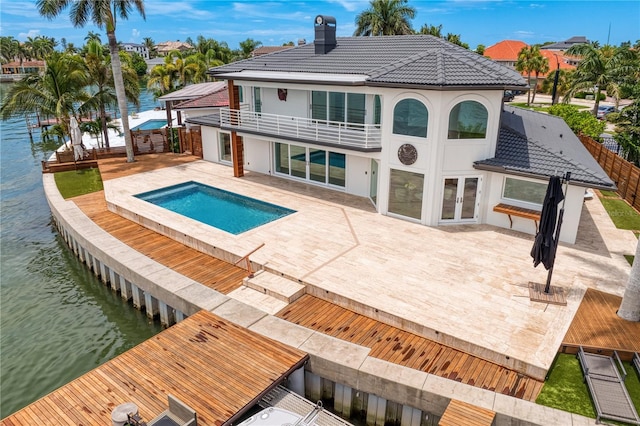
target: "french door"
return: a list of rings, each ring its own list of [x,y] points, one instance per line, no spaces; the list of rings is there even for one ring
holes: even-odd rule
[[[442,202],[440,222],[473,222],[477,220],[478,216],[479,196],[481,188],[482,178],[479,176],[469,176],[467,177],[449,177],[444,179],[443,183]]]

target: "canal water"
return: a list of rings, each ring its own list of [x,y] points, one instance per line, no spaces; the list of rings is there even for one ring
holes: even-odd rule
[[[135,309],[99,281],[70,251],[53,225],[50,211],[44,195],[40,161],[47,159],[57,147],[57,143],[43,143],[38,128],[30,141],[24,117],[0,121],[0,419],[7,416],[72,380],[151,337],[161,330],[159,323],[151,321],[141,312]],[[140,110],[151,109],[158,105],[150,94],[143,90]],[[0,86],[0,99],[4,97],[10,85],[3,82]]]

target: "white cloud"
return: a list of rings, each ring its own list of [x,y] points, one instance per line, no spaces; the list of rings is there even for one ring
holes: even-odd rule
[[[18,34],[18,39],[21,40],[25,40],[29,37],[34,38],[40,35],[40,30],[32,29],[26,33],[22,32]]]
[[[140,31],[134,28],[133,30],[132,28],[132,37],[137,38],[140,36]]]
[[[367,9],[370,5],[370,1],[364,0],[357,1],[349,0],[327,0],[328,3],[339,4],[346,10],[350,12],[361,11]]]
[[[193,2],[187,1],[169,1],[169,2],[153,0],[145,2],[145,14],[149,16],[157,15],[162,16],[166,16],[169,18],[174,18],[178,15],[188,17],[192,19],[203,20],[213,19],[214,15],[206,7],[206,2],[202,5],[194,7]]]

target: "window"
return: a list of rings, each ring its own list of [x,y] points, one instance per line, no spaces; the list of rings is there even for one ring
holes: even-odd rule
[[[400,170],[390,169],[389,199],[388,212],[416,219],[421,219],[423,190],[424,182],[424,175],[417,173]]]
[[[312,102],[311,109],[312,119],[319,120],[325,120],[343,123],[347,122],[350,123],[364,124],[365,120],[365,94],[334,92],[312,91]]]
[[[379,125],[380,125],[381,121],[381,99],[379,95],[375,95],[374,98],[374,124]]]
[[[312,91],[312,119],[319,120],[327,120],[327,93],[323,91]]]
[[[426,106],[421,102],[415,99],[405,99],[397,103],[394,109],[393,126],[393,134],[421,137],[426,137],[427,133],[428,119],[428,112]]]
[[[485,138],[487,126],[488,116],[487,110],[481,103],[474,101],[463,101],[455,106],[451,111],[449,116],[448,139],[466,139]]]
[[[219,133],[219,160],[225,162],[232,162],[231,143],[231,138],[230,134],[226,133]]]
[[[536,204],[542,205],[546,194],[547,184],[525,180],[506,177],[504,181],[504,185],[502,197],[504,198]]]
[[[319,183],[321,184],[345,187],[346,167],[346,155],[341,153],[337,153],[320,149],[306,147],[292,144],[274,143],[274,151],[275,171],[278,173]]]
[[[243,103],[244,102],[243,97],[243,88],[242,86],[238,86],[238,91],[239,103]]]

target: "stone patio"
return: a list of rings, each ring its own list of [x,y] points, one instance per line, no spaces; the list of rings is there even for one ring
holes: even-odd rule
[[[547,272],[542,266],[533,269],[530,251],[534,236],[486,225],[461,225],[433,228],[377,214],[369,201],[322,188],[249,172],[244,178],[232,178],[232,168],[202,161],[105,181],[105,196],[110,209],[208,253],[234,262],[263,243],[264,247],[251,256],[251,260],[269,271],[306,285],[306,291],[362,313],[538,378],[545,377],[587,286],[622,296],[631,268],[621,254],[634,254],[637,240],[630,231],[620,231],[615,228],[597,199],[585,201],[577,245],[560,245],[551,284],[563,288],[568,306],[530,302],[528,282],[546,282]],[[237,236],[182,217],[138,199],[131,195],[192,180],[293,209],[296,213]]]

